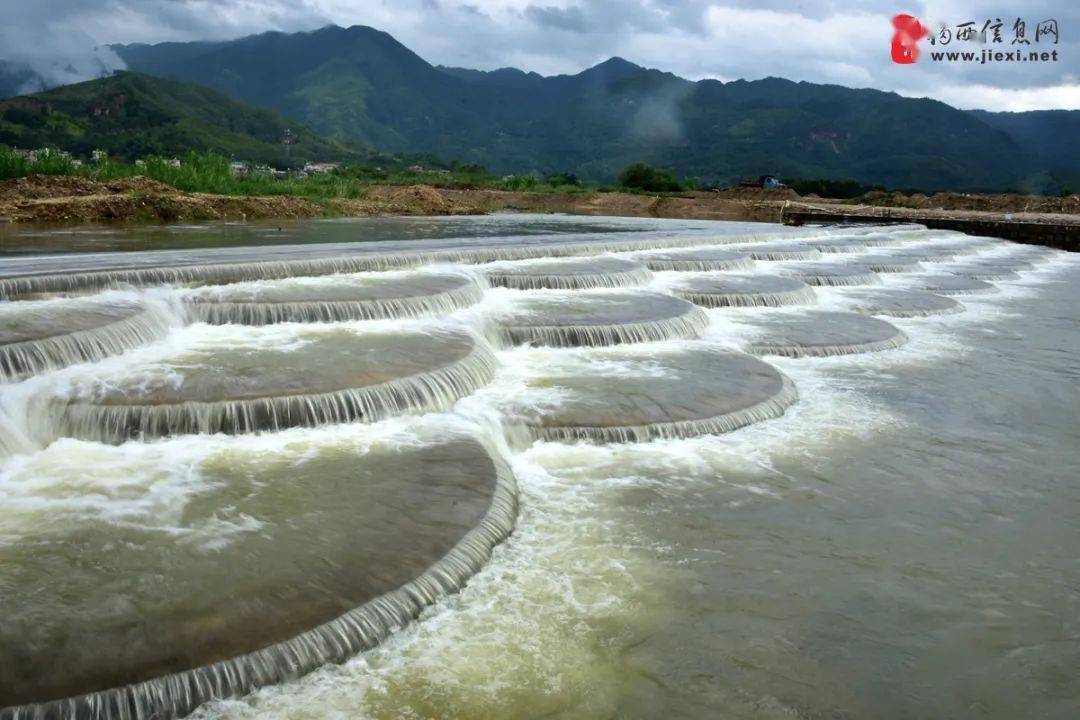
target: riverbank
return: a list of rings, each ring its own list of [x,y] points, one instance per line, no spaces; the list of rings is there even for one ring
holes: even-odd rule
[[[0,222],[40,224],[79,224],[191,221],[484,214],[498,212],[562,213],[577,215],[749,221],[767,223],[821,221],[884,221],[916,222],[966,231],[1041,242],[1060,237],[1063,248],[1080,240],[1080,198],[1050,198],[1016,195],[939,194],[931,197],[898,195],[865,198],[871,202],[800,197],[790,189],[774,190],[743,188],[720,191],[693,191],[659,195],[599,191],[566,193],[504,190],[478,187],[436,187],[428,185],[371,184],[360,198],[307,198],[288,195],[224,195],[182,191],[162,182],[139,176],[103,182],[85,177],[36,175],[0,182]],[[1011,224],[1024,225],[1010,236]]]
[[[33,175],[0,182],[0,222],[77,224],[119,222],[164,222],[279,218],[294,219],[327,216],[444,215],[481,213],[480,209],[457,205],[426,186],[397,186],[370,199],[315,199],[284,195],[225,195],[182,191],[164,183],[145,177],[124,178],[106,182],[78,176],[50,175]]]
[[[305,198],[288,195],[223,195],[182,191],[144,176],[104,182],[77,176],[34,175],[0,182],[0,222],[80,224],[110,222],[162,222],[342,216],[367,217],[398,215],[461,215],[508,211],[618,216],[740,220],[779,222],[782,203],[771,197],[725,197],[718,193],[698,192],[662,196],[616,192],[586,192],[564,193],[502,190],[481,188],[443,188],[426,185],[369,185],[363,198]]]

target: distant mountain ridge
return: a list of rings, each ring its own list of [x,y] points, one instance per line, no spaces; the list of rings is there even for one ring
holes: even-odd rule
[[[132,72],[119,72],[109,77],[70,85],[43,92],[0,101],[0,143],[22,148],[59,147],[86,156],[98,148],[128,159],[152,155],[176,156],[191,150],[214,151],[243,160],[283,166],[313,160],[370,161],[375,153],[369,148],[353,141],[323,138],[301,124],[287,120],[272,110],[253,106],[228,97],[218,91],[188,83]],[[282,142],[287,128],[293,141],[287,150]]]
[[[206,85],[251,104],[272,108],[327,135],[351,139],[393,153],[430,153],[448,160],[482,163],[497,173],[572,172],[584,178],[609,181],[630,162],[645,161],[708,182],[729,182],[740,177],[772,173],[789,176],[847,178],[898,188],[971,190],[1050,189],[1080,175],[1080,153],[1055,151],[1045,127],[1063,128],[1077,138],[1080,111],[1064,111],[1064,115],[981,113],[961,111],[935,100],[904,98],[892,93],[770,78],[756,81],[691,81],[615,57],[577,74],[546,77],[510,68],[487,71],[432,66],[388,34],[371,27],[330,27],[299,33],[270,32],[224,42],[119,45],[111,47],[132,70]]]

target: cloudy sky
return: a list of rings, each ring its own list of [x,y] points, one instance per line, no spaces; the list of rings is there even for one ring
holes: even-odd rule
[[[363,24],[385,30],[432,63],[486,69],[511,66],[547,74],[574,73],[614,55],[691,78],[754,79],[770,76],[896,91],[904,95],[933,97],[959,107],[1013,110],[1056,108],[1080,109],[1080,3],[1070,0],[996,0],[916,2],[857,1],[780,2],[776,0],[33,0],[1,0],[0,59],[24,61],[57,79],[71,80],[117,61],[99,46],[112,43],[231,38],[267,30],[299,31],[334,23],[341,25]],[[1061,40],[1055,45],[1044,39],[1036,48],[1058,51],[1058,61],[990,64],[931,62],[925,41],[923,56],[914,65],[895,65],[890,59],[891,17],[899,12],[911,13],[933,29],[973,21],[980,29],[986,20],[1002,20],[1003,48],[1009,51],[1016,19],[1024,20],[1029,41],[1039,20],[1056,19]]]

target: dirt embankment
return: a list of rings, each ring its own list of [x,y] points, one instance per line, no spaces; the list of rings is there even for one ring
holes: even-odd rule
[[[448,192],[422,185],[374,187],[367,198],[356,200],[341,199],[318,201],[292,196],[239,196],[184,192],[158,181],[139,176],[104,182],[77,176],[34,175],[0,182],[0,222],[51,223],[92,223],[116,221],[172,222],[176,221],[272,218],[300,218],[330,215],[368,216],[393,215],[440,215],[477,214],[485,211],[465,198],[451,197]]]
[[[372,185],[364,198],[316,201],[290,196],[231,196],[184,192],[145,177],[132,177],[106,183],[78,176],[31,176],[0,182],[0,222],[53,223],[90,223],[116,221],[174,222],[195,220],[316,217],[326,215],[365,216],[398,215],[459,215],[500,211],[557,212],[570,214],[744,220],[775,222],[780,218],[778,198],[768,194],[728,196],[712,192],[695,192],[676,195],[657,196],[612,192],[551,193],[504,191],[480,188],[439,188],[423,185]]]
[[[0,182],[0,221],[44,223],[78,223],[120,221],[165,221],[227,219],[263,217],[309,217],[323,214],[323,207],[306,200],[288,196],[253,197],[216,195],[183,192],[163,183],[143,177],[124,178],[106,183],[78,176],[29,176]]]
[[[166,222],[225,219],[298,218],[324,216],[455,215],[506,211],[773,222],[782,222],[786,211],[800,210],[913,220],[925,215],[985,215],[997,219],[1007,212],[1035,222],[1059,222],[1059,217],[1080,215],[1080,197],[1052,198],[1033,196],[938,193],[933,196],[873,193],[849,201],[800,197],[791,189],[736,188],[718,191],[699,191],[660,196],[614,192],[553,193],[504,191],[484,188],[372,185],[363,199],[312,200],[290,196],[231,196],[184,192],[145,177],[132,177],[106,183],[76,176],[31,176],[0,182],[0,222],[54,223],[94,223],[114,221]]]
[[[985,194],[942,192],[929,196],[919,193],[908,195],[898,192],[890,193],[874,191],[848,202],[884,207],[992,212],[1001,213],[1029,213],[1080,214],[1080,195],[1073,194],[1063,197],[1052,197],[1004,193],[994,194]]]
[[[428,188],[444,197],[453,207],[470,207],[483,212],[509,211],[595,215],[732,220],[779,222],[781,204],[770,198],[738,199],[727,198],[713,192],[689,192],[677,195],[661,196],[614,192],[589,192],[565,193],[506,191],[481,188],[467,189],[445,188]],[[376,186],[371,189],[370,198],[379,199],[392,195],[395,190],[389,186]]]

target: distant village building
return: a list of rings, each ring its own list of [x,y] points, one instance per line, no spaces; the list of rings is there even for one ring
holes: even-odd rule
[[[91,160],[96,163],[104,162],[108,160],[108,155],[106,151],[101,149],[97,149],[92,151],[91,156]]]
[[[62,158],[66,160],[71,160],[71,153],[60,150],[55,150],[52,148],[38,148],[34,150],[26,150],[15,148],[13,151],[18,157],[30,163],[49,158]]]
[[[340,168],[341,163],[337,162],[323,162],[321,163],[306,163],[303,169],[305,173],[312,174],[328,174]]]
[[[242,176],[247,175],[249,171],[249,167],[247,163],[239,161],[231,161],[229,167],[231,175],[236,176]]]
[[[419,165],[412,165],[407,168],[408,171],[417,174],[426,174],[447,175],[451,174],[449,170],[437,168],[429,168]]]
[[[78,164],[73,158],[70,152],[58,150],[53,148],[23,149],[14,148],[13,153],[29,162],[36,162],[36,161],[56,158],[66,160]]]

